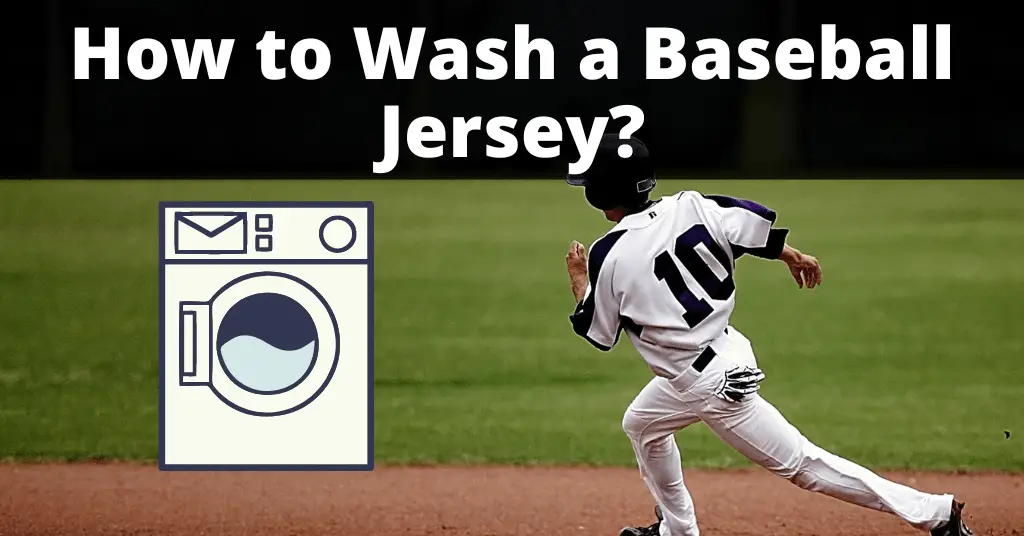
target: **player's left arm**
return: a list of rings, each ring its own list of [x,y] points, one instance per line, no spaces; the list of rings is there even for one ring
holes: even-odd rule
[[[821,284],[821,265],[815,257],[806,254],[786,243],[790,230],[774,227],[776,216],[775,211],[757,202],[725,196],[713,195],[704,195],[702,201],[706,211],[716,214],[732,249],[733,259],[745,254],[763,258],[780,260],[790,267],[790,272],[800,288],[813,288]]]
[[[569,318],[575,332],[601,351],[609,351],[617,342],[620,329],[620,306],[612,290],[611,280],[614,262],[607,260],[609,251],[624,231],[619,231],[601,238],[594,244],[589,259],[585,248],[579,242],[573,241],[566,257],[566,261],[572,290],[577,304]]]
[[[777,216],[775,211],[757,202],[721,195],[704,195],[705,208],[717,215],[734,254],[734,259],[746,254],[766,259],[781,260],[788,266],[795,280],[800,288],[814,288],[822,283],[822,273],[820,264],[816,258],[805,254],[787,244],[789,229],[774,227]]]
[[[778,258],[786,264],[795,280],[799,288],[814,288],[822,283],[822,270],[819,262],[817,258],[803,253],[787,244],[783,248]]]
[[[768,259],[778,259],[784,247],[789,233],[788,229],[774,227],[777,217],[775,211],[757,202],[723,195],[704,195],[704,209],[717,215],[735,258],[745,255]]]

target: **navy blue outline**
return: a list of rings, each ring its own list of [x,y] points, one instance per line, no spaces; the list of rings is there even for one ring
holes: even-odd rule
[[[255,237],[254,248],[256,252],[271,252],[273,248],[273,236],[270,234],[260,234]],[[264,237],[267,241],[267,245],[265,249],[260,246],[260,239]]]
[[[374,384],[375,380],[374,369],[374,271],[374,206],[372,202],[366,202],[367,216],[367,232],[368,236],[367,251],[368,316],[367,320],[368,338],[368,350],[369,356],[367,373],[368,377],[368,431],[367,435],[368,445],[367,451],[369,460],[367,470],[373,471],[374,461]]]
[[[201,212],[192,211],[188,212],[175,212],[174,249],[174,254],[191,255],[247,254],[248,250],[248,216],[246,212]],[[184,250],[179,247],[178,232],[177,225],[179,221],[206,236],[212,238],[231,227],[241,222],[243,230],[243,237],[241,250]],[[232,219],[213,230],[208,230],[185,218],[189,216],[231,216]],[[163,257],[163,251],[160,256]]]
[[[225,374],[231,382],[243,390],[253,394],[262,395],[276,395],[292,390],[308,378],[318,361],[320,348],[319,333],[314,340],[314,351],[310,364],[300,378],[288,386],[270,391],[262,391],[251,388],[236,378],[230,371],[224,360],[220,347],[213,343],[217,358]],[[335,315],[322,295],[313,287],[306,282],[289,274],[270,272],[251,273],[252,276],[280,276],[295,281],[309,290],[318,298],[330,317],[334,328],[335,340],[340,340],[339,328]],[[336,345],[334,359],[334,363],[323,384],[312,396],[300,405],[285,412],[266,413],[252,412],[244,409],[239,411],[256,416],[274,416],[294,412],[312,402],[325,389],[332,379],[340,359],[340,345]],[[250,277],[244,276],[231,281],[216,292],[215,297],[231,286]],[[286,298],[292,299],[286,296],[280,295]],[[213,340],[211,330],[211,341]]]
[[[313,287],[299,278],[290,274],[275,272],[263,271],[246,274],[232,280],[221,287],[209,300],[210,306],[224,292],[229,288],[242,281],[258,277],[280,277],[291,280],[309,289],[321,303],[330,317],[334,332],[334,338],[338,343],[335,348],[331,369],[316,392],[302,402],[289,408],[273,412],[257,412],[241,406],[231,401],[216,389],[212,381],[212,363],[214,350],[211,345],[210,356],[211,365],[209,387],[212,392],[226,405],[237,411],[251,416],[264,417],[271,417],[289,414],[304,408],[314,401],[329,385],[337,369],[340,359],[340,332],[336,317],[323,296]],[[244,390],[254,394],[267,395],[278,394],[285,391],[280,391],[271,393],[255,391],[244,386],[232,377],[220,356],[217,350],[218,358],[226,374],[233,382]],[[210,345],[214,343],[211,313],[210,318]],[[308,372],[300,382],[308,376]],[[285,390],[290,390],[294,385]],[[314,365],[316,360],[314,356]]]
[[[180,311],[179,320],[179,366],[180,376],[185,377],[197,377],[197,320],[195,311],[184,311],[183,304],[179,304]],[[185,321],[186,317],[191,317],[192,334],[191,373],[185,372],[185,364],[186,362],[184,350],[185,344],[184,345]]]
[[[159,273],[158,303],[159,335],[159,376],[158,409],[159,416],[158,437],[158,466],[160,471],[372,471],[374,467],[374,290],[374,237],[373,202],[346,202],[324,201],[300,202],[273,202],[263,201],[241,202],[199,201],[162,201],[158,203],[159,209],[158,265]],[[368,373],[367,464],[266,464],[262,465],[180,464],[167,464],[165,457],[166,434],[165,425],[165,399],[166,379],[164,362],[166,341],[165,324],[165,264],[257,264],[366,264],[368,268],[368,318]],[[241,260],[217,259],[177,259],[169,260],[165,258],[166,236],[166,209],[179,207],[242,208],[300,208],[313,207],[336,208],[361,208],[367,210],[367,250],[365,259],[327,259],[303,262],[283,260],[254,260],[248,263]]]
[[[158,334],[158,376],[158,466],[160,470],[166,470],[167,466],[165,459],[165,382],[165,336],[165,268],[164,264],[166,223],[164,203],[160,202],[159,206],[158,227],[158,260]]]
[[[319,238],[322,246],[331,253],[342,253],[350,249],[355,243],[357,239],[357,230],[355,225],[348,217],[337,215],[328,218],[322,223],[319,229]],[[339,248],[334,248],[328,244],[324,236],[324,232],[328,224],[329,224],[335,221],[344,221],[350,228],[353,234],[347,244]]]
[[[254,228],[256,232],[261,233],[268,233],[273,231],[273,214],[255,214],[254,217]],[[260,228],[260,218],[265,218],[269,222],[266,228]]]
[[[184,368],[182,364],[179,370],[178,386],[208,386],[212,388],[212,356],[209,352],[213,350],[208,349],[207,360],[207,377],[206,381],[200,382],[193,382],[185,383],[184,377],[198,377],[198,317],[194,311],[185,311],[184,306],[204,306],[209,307],[209,302],[193,301],[183,301],[179,303],[179,327],[184,316],[193,316],[193,339],[192,344],[193,358],[193,367],[195,371],[193,374],[185,374],[181,372]],[[212,333],[212,319],[208,312],[207,317],[207,324],[208,333]],[[181,344],[183,332],[179,332],[179,344]],[[179,362],[182,362],[184,359],[179,350]]]
[[[191,259],[179,259],[166,259],[161,261],[166,264],[201,264],[212,265],[216,264],[229,265],[244,265],[248,264],[271,265],[275,264],[292,265],[315,265],[320,264],[324,265],[337,264],[347,265],[366,264],[370,264],[367,259]]]

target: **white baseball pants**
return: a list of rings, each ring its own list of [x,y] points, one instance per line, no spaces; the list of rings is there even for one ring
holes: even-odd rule
[[[739,403],[730,403],[715,396],[713,392],[728,367],[734,364],[757,366],[750,342],[730,325],[725,334],[711,344],[717,355],[700,374],[691,367],[672,380],[656,377],[638,394],[623,416],[623,429],[631,440],[642,476],[665,516],[660,529],[661,536],[699,536],[692,499],[684,483],[680,454],[673,433],[699,421],[705,422],[723,441],[760,466],[806,490],[822,493],[850,503],[897,515],[919,530],[932,530],[949,520],[953,496],[928,494],[887,480],[865,468],[825,451],[808,440],[773,406],[758,395],[749,396]]]

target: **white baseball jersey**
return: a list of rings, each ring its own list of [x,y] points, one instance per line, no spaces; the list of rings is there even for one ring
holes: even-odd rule
[[[735,304],[734,272],[736,259],[745,254],[768,258],[779,258],[789,230],[772,228],[777,215],[771,209],[750,201],[684,190],[676,195],[663,197],[643,211],[627,216],[590,247],[588,261],[589,283],[584,297],[570,317],[575,332],[601,350],[607,351],[617,343],[620,331],[624,331],[643,358],[656,374],[671,378],[684,371],[702,350],[725,331]]]

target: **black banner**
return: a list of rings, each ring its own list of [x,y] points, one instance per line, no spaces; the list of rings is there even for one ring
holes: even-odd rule
[[[661,169],[682,173],[742,173],[748,176],[826,172],[1024,169],[1024,114],[1018,102],[1021,46],[1011,22],[995,3],[948,6],[937,2],[859,2],[841,7],[797,0],[645,3],[590,0],[497,2],[474,0],[372,2],[350,11],[319,2],[51,2],[32,4],[39,32],[15,54],[12,119],[20,133],[3,162],[4,175],[83,176],[189,176],[206,175],[451,176],[512,177],[562,174],[579,155],[569,118],[579,118],[577,127],[590,134],[597,118],[608,118],[606,132],[619,132],[629,120],[611,117],[615,106],[632,105],[643,112],[643,123],[634,133],[648,144]],[[407,57],[415,28],[424,28],[413,79],[401,79],[390,60],[381,80],[368,77],[366,51],[360,55],[359,28],[363,28],[372,57],[390,27]],[[88,79],[76,61],[76,31],[86,32],[89,47],[108,46],[106,28],[117,28],[116,79],[106,79],[104,59],[88,60]],[[587,80],[580,64],[592,51],[584,43],[600,38],[614,43],[618,79]],[[419,157],[410,150],[408,129],[414,118],[433,117],[414,126],[444,127],[426,146],[443,148],[438,158]],[[683,48],[665,51],[655,65],[665,69],[673,52],[685,59],[683,72],[665,79],[651,79],[651,58],[675,31]],[[232,39],[222,79],[210,79],[210,64],[198,68],[197,40],[210,39],[210,60]],[[271,42],[267,32],[283,42],[270,70],[256,45]],[[536,38],[528,61],[529,79],[517,79],[517,51]],[[444,45],[446,39],[459,39],[466,53],[464,67]],[[809,56],[779,44],[790,38],[803,38],[811,48]],[[834,72],[852,79],[823,79],[826,59],[835,58]],[[830,53],[828,41],[851,40],[859,58],[851,56],[849,42]],[[434,73],[464,70],[468,78],[436,79]],[[531,131],[546,139],[532,152],[525,138]],[[545,79],[544,47],[550,47],[552,79]],[[373,163],[390,159],[394,166],[375,174]],[[810,68],[807,80],[793,80],[793,69]],[[397,106],[394,126],[385,122],[387,106]],[[517,143],[500,148],[501,129]],[[557,147],[557,157],[538,156],[545,147]],[[388,155],[388,136],[397,143],[397,153]],[[651,47],[651,28],[663,36]],[[551,117],[552,122],[529,123],[536,117]],[[586,65],[608,69],[607,62],[594,62]],[[492,78],[504,62],[504,77]],[[710,71],[721,77],[703,80]]]

